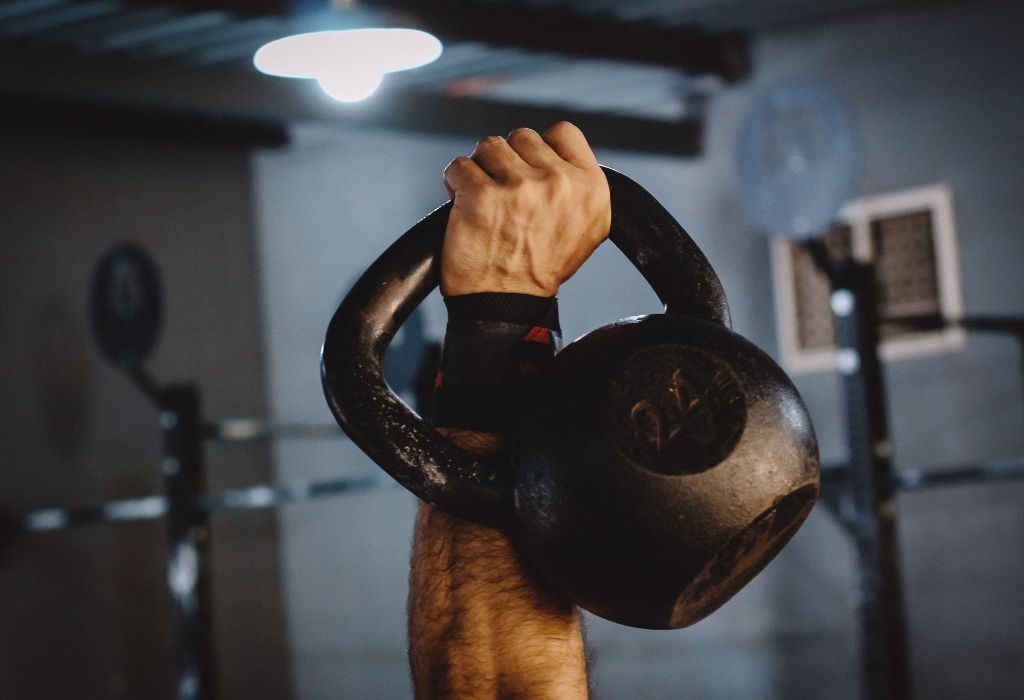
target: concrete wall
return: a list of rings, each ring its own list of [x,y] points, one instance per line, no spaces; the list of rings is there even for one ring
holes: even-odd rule
[[[95,259],[107,244],[128,238],[150,250],[163,271],[166,313],[162,337],[150,366],[159,381],[198,381],[207,417],[258,416],[264,413],[262,334],[252,228],[247,151],[66,134],[0,131],[0,358],[0,447],[0,504],[19,510],[106,501],[161,492],[159,429],[155,410],[123,376],[101,361],[89,335],[85,297]],[[164,529],[159,522],[84,527],[66,532],[25,536],[0,557],[0,698],[176,698],[171,600],[166,587]],[[283,630],[275,516],[267,511],[214,517],[212,548],[215,629],[224,698],[289,698],[289,655]],[[211,489],[264,481],[272,474],[266,445],[214,446],[206,454]]]
[[[739,331],[770,350],[775,348],[768,242],[744,219],[735,188],[734,152],[740,123],[752,100],[781,80],[804,76],[827,81],[849,102],[861,131],[863,167],[858,196],[945,180],[954,190],[967,311],[992,313],[1024,313],[1019,262],[1024,256],[1020,127],[1024,14],[1009,2],[859,18],[827,27],[809,26],[765,34],[755,43],[755,77],[716,96],[709,107],[706,156],[692,161],[603,151],[600,158],[646,185],[692,233],[723,277]],[[301,129],[292,149],[257,155],[255,169],[272,413],[285,420],[328,420],[317,377],[317,351],[334,306],[352,281],[391,240],[444,198],[438,178],[450,157],[471,151],[474,139],[426,138],[384,132]],[[856,621],[852,606],[857,594],[852,549],[828,513],[819,507],[780,558],[718,614],[690,629],[668,633],[631,630],[592,619],[589,634],[596,658],[596,697],[849,700],[860,696]],[[1024,606],[1016,592],[1024,578],[1022,484],[966,487],[900,498],[901,527],[914,671],[919,698],[952,700],[967,697],[1017,697],[1024,694]],[[285,511],[282,516],[287,602],[297,692],[300,697],[394,698],[407,696],[404,623],[407,559],[414,500],[382,478],[379,490]],[[915,467],[1020,454],[1024,447],[1022,397],[1015,348],[1006,340],[978,338],[963,353],[891,365],[891,410],[898,466]],[[561,295],[566,338],[618,317],[658,309],[636,273],[612,249],[602,249]],[[283,477],[375,473],[374,467],[345,440],[279,444],[276,463]],[[840,396],[833,375],[800,378],[828,461],[844,457]],[[427,334],[440,336],[444,313],[433,298],[424,306]]]

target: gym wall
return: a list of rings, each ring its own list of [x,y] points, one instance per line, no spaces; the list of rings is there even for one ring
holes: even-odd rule
[[[122,374],[101,361],[88,330],[86,296],[94,261],[109,243],[133,239],[149,250],[160,266],[165,289],[165,322],[150,368],[160,382],[193,381],[200,383],[207,417],[264,415],[264,360],[254,248],[248,159],[245,150],[61,133],[0,131],[0,270],[4,290],[0,298],[0,399],[2,403],[0,501],[19,510],[91,503],[163,493],[158,412]],[[22,537],[0,561],[0,698],[177,698],[171,599],[167,586],[165,532],[161,520],[117,525],[101,525]],[[212,557],[216,639],[223,698],[290,698],[289,655],[282,608],[276,515],[263,511],[213,517]],[[271,476],[270,454],[264,445],[209,446],[206,455],[211,489],[264,481]]]

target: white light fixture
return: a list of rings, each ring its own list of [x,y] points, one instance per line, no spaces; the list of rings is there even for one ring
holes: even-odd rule
[[[358,102],[370,96],[381,84],[384,74],[418,67],[434,61],[442,54],[441,42],[432,35],[418,30],[374,28],[337,31],[325,31],[294,35],[273,41],[261,47],[255,54],[253,60],[255,67],[265,74],[284,77],[315,79],[329,96],[343,102]]]

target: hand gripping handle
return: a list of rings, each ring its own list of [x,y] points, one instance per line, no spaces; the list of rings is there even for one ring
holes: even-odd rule
[[[463,451],[437,433],[394,394],[383,377],[382,362],[386,350],[401,324],[438,284],[441,246],[451,207],[451,201],[425,216],[380,256],[359,279],[337,309],[329,325],[321,356],[321,377],[327,402],[339,425],[368,456],[395,479],[420,498],[453,515],[500,528],[509,513],[510,481],[514,473],[506,452],[484,459]],[[609,237],[645,277],[666,307],[666,313],[697,317],[729,325],[729,314],[722,286],[710,264],[686,232],[648,192],[621,173],[603,167],[611,192],[612,223]]]

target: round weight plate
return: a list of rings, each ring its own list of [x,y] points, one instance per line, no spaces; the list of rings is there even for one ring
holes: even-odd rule
[[[818,235],[831,223],[840,207],[852,196],[856,180],[858,151],[854,122],[839,96],[826,85],[810,80],[784,82],[768,92],[754,103],[741,130],[737,153],[738,187],[746,209],[753,222],[766,234],[802,238]]]
[[[90,299],[91,326],[100,351],[110,362],[126,368],[139,367],[145,360],[156,343],[162,320],[162,297],[159,272],[154,261],[142,248],[132,243],[121,243],[110,248],[100,258],[92,280]]]

